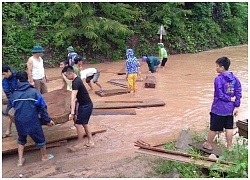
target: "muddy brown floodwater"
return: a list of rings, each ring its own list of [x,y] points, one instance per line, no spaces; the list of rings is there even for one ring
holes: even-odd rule
[[[209,112],[213,97],[213,82],[217,74],[215,70],[215,63],[216,59],[222,56],[228,56],[231,60],[231,65],[230,69],[240,80],[242,84],[243,94],[240,112],[236,120],[246,119],[248,116],[248,45],[240,45],[242,46],[228,47],[194,54],[170,55],[165,69],[159,69],[157,73],[153,74],[156,78],[157,82],[155,89],[144,88],[144,82],[137,82],[138,93],[134,96],[131,94],[126,94],[107,97],[100,97],[93,92],[95,91],[89,91],[91,97],[93,101],[108,100],[138,100],[154,98],[163,100],[166,104],[165,106],[136,109],[136,115],[113,115],[91,116],[90,124],[101,126],[107,129],[105,133],[94,134],[95,148],[89,149],[73,153],[69,153],[65,146],[48,149],[48,153],[52,153],[56,156],[53,160],[46,162],[40,162],[40,150],[25,152],[26,162],[22,168],[16,168],[17,154],[8,155],[4,155],[2,161],[2,177],[7,178],[19,177],[19,173],[26,177],[48,177],[52,178],[57,177],[94,177],[148,177],[147,172],[151,170],[155,165],[150,157],[143,157],[135,152],[136,148],[133,142],[139,139],[153,139],[165,138],[166,140],[175,138],[181,130],[188,127],[194,131],[204,131],[207,127],[209,123]],[[99,81],[105,89],[115,89],[120,87],[106,83],[108,80],[125,78],[125,75],[116,75],[124,67],[125,59],[118,62],[95,64],[88,64],[84,67],[94,67],[99,69],[101,73]],[[62,87],[62,79],[57,79],[48,83],[49,92]],[[60,75],[60,68],[54,68],[45,70],[49,77],[56,77]],[[149,74],[146,64],[143,64],[141,70],[144,78]],[[13,124],[12,133],[16,131]],[[94,90],[98,90],[98,86],[94,86]],[[67,142],[72,145],[74,140]],[[5,117],[2,122],[5,123]]]

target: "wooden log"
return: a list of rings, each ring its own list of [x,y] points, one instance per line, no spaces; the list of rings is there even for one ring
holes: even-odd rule
[[[163,153],[176,155],[190,158],[204,160],[214,162],[218,161],[213,159],[209,159],[209,158],[204,156],[194,155],[190,154],[177,151],[168,150],[160,148],[148,146],[138,144],[137,142],[136,144],[134,145],[143,149],[145,149],[156,152],[161,152]],[[234,165],[236,164],[232,162],[220,161],[221,164],[225,164],[229,165],[230,164],[234,164]]]
[[[100,115],[136,115],[136,113],[134,109],[94,109],[92,113],[93,116]]]
[[[55,123],[56,124],[60,124],[68,121],[68,116],[70,112],[70,100],[71,92],[64,89],[58,89],[44,94],[42,95],[46,103],[49,116],[50,116]],[[12,108],[9,112],[11,120],[14,122],[14,109]]]
[[[128,89],[113,89],[111,90],[104,90],[101,94],[99,91],[95,91],[95,94],[99,95],[101,97],[114,96],[115,95],[126,94],[130,92]]]
[[[156,84],[156,80],[154,76],[146,76],[145,83],[145,88],[155,88]]]
[[[180,155],[170,154],[162,152],[153,151],[145,149],[139,148],[140,149],[136,150],[137,153],[141,153],[155,156],[170,160],[171,161],[176,161],[189,164],[190,163],[195,164],[195,165],[207,168],[211,168],[209,167],[215,163],[215,162],[203,160],[199,159],[195,160],[189,157],[182,156]],[[229,166],[225,164],[220,165],[226,168]]]
[[[52,143],[64,140],[67,140],[77,138],[77,134],[76,129],[69,128],[73,126],[73,124],[71,123],[67,123],[67,126],[61,125],[62,126],[59,125],[50,127],[42,128],[44,129],[44,133],[46,140],[47,143]],[[12,140],[7,140],[2,142],[2,154],[6,154],[15,153],[17,152],[17,135],[15,135],[15,139],[13,138],[10,139]],[[105,132],[106,130],[105,128],[98,126],[96,126],[90,125],[90,129],[92,133],[93,134]],[[35,144],[32,139],[28,136],[27,138],[27,142],[25,146],[25,149],[28,149],[32,147],[35,147]],[[86,136],[86,134],[83,135]]]
[[[119,102],[118,100],[116,103],[107,103],[107,101],[98,101],[93,103],[94,105],[94,109],[112,109],[129,108],[139,108],[163,106],[165,105],[165,102],[161,100],[157,99],[145,99],[147,100],[142,100],[142,103],[141,101],[128,103],[129,102],[123,101]]]

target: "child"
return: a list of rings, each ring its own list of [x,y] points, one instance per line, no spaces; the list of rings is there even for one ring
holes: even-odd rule
[[[228,71],[230,64],[230,60],[226,57],[222,57],[216,60],[216,70],[219,74],[214,81],[214,98],[211,109],[210,116],[210,130],[208,134],[207,141],[203,143],[203,148],[209,150],[213,151],[211,144],[213,140],[216,135],[216,131],[223,131],[223,128],[225,128],[226,132],[227,150],[231,150],[232,146],[233,130],[233,122],[234,124],[233,116],[236,116],[238,113],[238,108],[241,102],[240,102],[242,95],[242,91],[241,84],[239,80],[233,73]]]
[[[136,93],[136,86],[135,86],[138,73],[138,69],[140,65],[137,59],[134,55],[134,53],[132,49],[127,49],[126,52],[126,58],[127,56],[126,63],[126,79],[128,80],[129,88],[130,92]]]

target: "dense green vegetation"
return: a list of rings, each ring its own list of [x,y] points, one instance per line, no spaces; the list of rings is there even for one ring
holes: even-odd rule
[[[145,54],[149,54],[156,55],[158,51],[156,43],[160,41],[157,32],[162,23],[168,35],[163,36],[163,42],[171,54],[182,53],[193,53],[210,49],[242,44],[248,43],[248,2],[210,2],[194,3],[190,2],[186,3],[182,2],[152,3],[123,3],[89,2],[76,2],[72,3],[64,2],[2,2],[2,49],[3,63],[8,64],[17,69],[22,68],[31,54],[31,50],[34,45],[42,45],[45,49],[44,59],[47,66],[51,67],[67,55],[66,49],[69,45],[73,46],[78,54],[85,56],[90,63],[98,62],[113,61],[125,58],[125,48],[133,48],[138,58]]]

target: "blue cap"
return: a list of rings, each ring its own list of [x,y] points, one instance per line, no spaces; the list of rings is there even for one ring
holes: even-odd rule
[[[142,62],[145,62],[147,60],[147,56],[143,56],[142,58]]]

